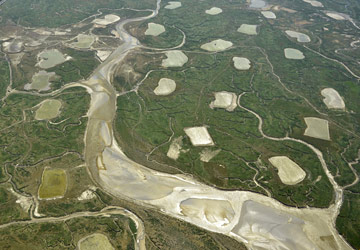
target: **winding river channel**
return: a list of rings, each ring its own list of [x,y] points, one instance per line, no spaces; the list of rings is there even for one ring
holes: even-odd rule
[[[238,103],[239,107],[253,114],[259,121],[258,129],[263,136],[270,140],[291,140],[305,145],[311,149],[317,156],[334,189],[336,196],[334,204],[327,209],[287,207],[276,200],[266,196],[246,191],[222,191],[198,182],[188,176],[167,174],[151,170],[131,160],[124,154],[114,138],[112,125],[116,114],[116,92],[111,83],[113,74],[116,68],[124,59],[129,52],[142,47],[138,40],[127,32],[124,27],[128,23],[150,19],[158,14],[161,0],[158,0],[156,9],[148,16],[124,20],[119,22],[116,27],[118,33],[123,43],[96,69],[88,80],[79,84],[87,89],[91,96],[91,101],[88,113],[88,122],[85,138],[85,155],[87,168],[95,182],[102,188],[114,196],[134,202],[140,206],[153,207],[168,215],[196,225],[207,230],[227,235],[243,243],[250,249],[352,249],[349,245],[344,241],[335,228],[335,221],[342,203],[343,191],[337,184],[328,169],[320,151],[313,146],[303,141],[287,137],[283,138],[274,138],[265,135],[262,130],[262,118],[254,112],[241,106],[239,96]],[[144,239],[138,239],[138,248],[145,249]]]

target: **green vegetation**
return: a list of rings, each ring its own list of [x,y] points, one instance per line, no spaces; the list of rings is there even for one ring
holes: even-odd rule
[[[10,82],[9,73],[9,67],[7,62],[5,58],[0,57],[0,100],[4,95],[5,97],[7,86],[8,86]],[[1,105],[1,100],[0,103]]]

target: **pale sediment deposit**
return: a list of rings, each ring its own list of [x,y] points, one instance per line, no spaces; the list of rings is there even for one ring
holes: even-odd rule
[[[104,18],[100,19],[94,19],[92,22],[92,23],[100,25],[104,25],[105,26],[116,22],[120,20],[120,17],[116,15],[112,14],[108,14],[110,15],[105,15]]]
[[[201,49],[206,50],[212,52],[222,51],[227,49],[234,45],[233,44],[232,42],[220,39],[219,39],[212,41],[208,43],[203,44],[201,47]]]
[[[208,223],[215,224],[221,227],[228,224],[233,220],[235,213],[231,204],[231,203],[226,200],[204,199],[190,198],[185,200],[180,203],[181,213],[187,216],[195,217],[199,219],[205,219]]]
[[[71,57],[67,57],[61,53],[61,52],[56,49],[52,49],[50,50],[46,50],[42,52],[38,55],[38,61],[39,61],[37,65],[42,68],[45,69],[51,68],[64,62],[71,59]]]
[[[287,59],[300,60],[304,59],[305,57],[303,53],[299,50],[291,48],[285,48],[284,51],[285,56]]]
[[[324,7],[322,3],[318,1],[312,0],[302,0],[305,2],[310,4],[314,7]]]
[[[93,43],[94,43],[95,39],[95,37],[91,35],[81,34],[80,34],[76,37],[76,41],[72,43],[71,42],[71,46],[79,49],[86,49],[90,48]]]
[[[265,7],[266,6],[266,2],[262,0],[251,0],[249,7],[252,8],[260,9]]]
[[[234,67],[239,70],[246,70],[250,69],[251,65],[251,63],[249,59],[242,57],[233,57]]]
[[[257,25],[243,24],[238,28],[238,30],[237,31],[244,34],[251,35],[255,35],[259,34],[257,32]]]
[[[168,157],[174,160],[177,160],[180,155],[183,143],[183,136],[178,136],[180,137],[175,138],[172,142],[169,148],[167,153],[167,157]]]
[[[323,101],[328,108],[331,109],[340,109],[344,110],[345,108],[345,104],[342,97],[340,95],[335,89],[331,88],[326,88],[321,91],[321,95],[325,97],[323,100]]]
[[[200,127],[183,128],[186,134],[190,139],[191,143],[195,146],[212,146],[215,144],[214,143],[206,127],[204,126]]]
[[[169,0],[168,5],[167,5],[163,8],[168,9],[174,9],[178,8],[182,6],[182,3],[178,1],[170,1]]]
[[[77,199],[80,201],[86,200],[90,200],[96,198],[96,196],[94,192],[97,189],[93,188],[92,188],[85,190]]]
[[[154,23],[148,23],[148,27],[146,31],[145,30],[145,35],[157,36],[165,32],[165,29],[163,25]]]
[[[218,149],[213,151],[207,148],[205,148],[200,154],[200,160],[203,162],[208,162],[212,159],[219,153],[221,152],[221,149]]]
[[[5,52],[12,53],[18,53],[22,51],[24,47],[23,46],[23,42],[19,40],[14,39],[13,41],[9,42],[4,42],[2,45],[2,47]]]
[[[325,14],[333,19],[338,20],[345,20],[346,18],[340,14],[332,12],[328,12]]]
[[[50,80],[54,78],[56,74],[53,72],[39,71],[38,73],[34,74],[32,78],[32,82],[25,85],[24,88],[26,90],[30,90],[34,89],[40,91],[45,91],[50,90]]]
[[[261,11],[261,13],[265,18],[270,19],[276,19],[276,17],[275,13],[274,13],[271,11]]]
[[[155,95],[161,95],[163,96],[168,95],[175,91],[176,87],[176,83],[174,80],[167,78],[161,78],[158,83],[158,85],[154,90]]]
[[[58,116],[60,112],[60,107],[61,109],[62,104],[59,100],[51,99],[47,99],[40,103],[40,107],[36,110],[35,117],[36,120],[49,120],[54,118]]]
[[[307,126],[307,127],[305,130],[304,135],[307,136],[319,139],[328,140],[330,140],[330,136],[329,129],[328,121],[320,118],[312,117],[305,117],[304,119]]]
[[[217,7],[213,7],[205,11],[206,14],[213,15],[217,15],[221,13],[222,13],[222,9]]]
[[[210,103],[210,108],[221,108],[226,109],[226,110],[231,112],[232,111],[237,107],[237,96],[235,93],[224,91],[220,92],[217,92],[213,95],[215,95],[215,100]]]
[[[311,40],[309,36],[305,34],[299,32],[288,30],[286,30],[285,33],[289,36],[293,38],[296,38],[298,42],[310,42]]]
[[[94,233],[94,234],[87,236],[78,241],[78,249],[81,250],[115,250],[115,249],[110,242],[106,235],[98,233]]]
[[[98,58],[102,61],[104,61],[111,55],[112,51],[106,50],[97,50],[96,54]]]
[[[304,180],[306,176],[306,172],[296,163],[290,159],[286,156],[277,156],[269,158],[270,163],[275,167],[278,169],[278,175],[280,179],[284,184],[289,185],[294,185],[299,183]]]
[[[178,50],[175,50],[171,51],[166,51],[165,54],[167,57],[167,59],[163,59],[162,62],[162,66],[165,67],[182,67],[188,60],[188,58],[182,51]]]

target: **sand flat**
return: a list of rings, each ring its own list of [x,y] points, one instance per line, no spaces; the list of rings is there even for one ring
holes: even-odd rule
[[[243,24],[238,28],[238,30],[237,31],[244,34],[251,35],[256,35],[258,34],[257,29],[257,25]]]
[[[205,11],[206,14],[213,15],[217,15],[223,12],[221,8],[215,7],[213,7]]]
[[[60,112],[60,107],[61,109],[62,103],[58,100],[52,99],[48,99],[41,102],[40,107],[36,110],[35,117],[36,120],[49,120],[54,118],[58,116]]]
[[[205,148],[200,154],[200,160],[203,162],[208,162],[212,159],[219,153],[221,152],[221,149],[218,149],[213,151],[207,148]]]
[[[186,134],[190,139],[190,140],[194,147],[195,146],[212,146],[215,144],[214,143],[206,127],[204,126],[200,127],[183,128]]]
[[[115,249],[112,245],[107,237],[103,234],[98,233],[94,233],[79,240],[78,245],[78,249],[81,250],[115,250]]]
[[[274,13],[271,11],[261,11],[261,13],[265,18],[270,19],[276,19],[276,17],[275,13]]]
[[[332,12],[328,12],[325,14],[333,19],[338,20],[344,20],[347,19],[343,16],[337,13]]]
[[[166,51],[165,54],[167,57],[167,58],[162,60],[162,66],[165,67],[182,67],[187,61],[188,63],[188,58],[182,51],[178,50],[175,50],[171,51]]]
[[[30,90],[34,89],[39,91],[45,91],[50,90],[50,80],[56,76],[55,72],[52,72],[40,71],[36,73],[35,73],[32,78],[32,82],[25,85],[24,88],[26,90]]]
[[[69,57],[65,57],[61,52],[56,49],[53,49],[49,50],[45,50],[38,54],[38,59],[39,61],[37,65],[42,68],[45,69],[47,69],[53,67],[62,63],[70,59]]]
[[[277,156],[269,158],[270,163],[275,167],[278,169],[278,175],[280,179],[284,184],[289,185],[294,185],[299,183],[305,179],[306,175],[306,174],[304,170],[296,163],[290,159],[286,156]]]
[[[305,34],[298,32],[290,30],[286,30],[285,33],[289,36],[293,38],[296,38],[298,42],[310,42],[311,40],[309,36]]]
[[[284,51],[285,57],[288,59],[297,60],[301,60],[305,58],[304,54],[299,50],[292,48],[285,48]]]
[[[237,107],[237,102],[236,104],[237,99],[237,95],[235,93],[224,91],[220,91],[222,92],[217,92],[213,95],[215,95],[215,100],[210,103],[210,108],[221,108],[226,109],[226,110],[231,112],[232,111]]]
[[[324,7],[322,3],[318,1],[314,0],[302,0],[305,2],[310,4],[314,7]]]
[[[176,83],[174,80],[167,78],[161,78],[158,83],[158,85],[154,90],[155,95],[159,95],[164,96],[168,95],[175,91],[176,87]]]
[[[321,95],[325,97],[323,100],[323,101],[325,104],[329,109],[340,109],[344,110],[345,108],[345,104],[342,98],[338,92],[335,89],[331,88],[326,88],[321,91]]]
[[[174,160],[177,160],[180,155],[182,146],[183,144],[183,136],[178,136],[180,137],[175,138],[172,142],[169,148],[167,153],[167,157],[168,157]]]
[[[148,23],[148,27],[146,31],[145,30],[145,35],[157,36],[165,32],[165,29],[163,25],[154,23]]]
[[[244,57],[233,57],[233,59],[234,67],[239,70],[246,70],[250,69],[251,65],[251,64],[250,60]]]
[[[72,43],[71,42],[71,46],[79,49],[86,49],[90,48],[93,43],[94,43],[95,39],[95,37],[91,35],[84,34],[80,34],[76,37],[76,41]]]
[[[225,50],[233,46],[233,44],[232,42],[221,39],[216,39],[218,40],[214,40],[208,43],[203,44],[201,47],[201,49],[206,50],[212,52],[216,52]]]
[[[304,119],[307,126],[307,128],[305,130],[304,135],[307,136],[319,139],[326,140],[330,140],[330,136],[329,129],[328,121],[320,118],[312,117],[305,117]]]
[[[108,14],[110,15],[105,15],[104,18],[98,18],[93,20],[92,23],[100,25],[106,26],[110,24],[114,23],[120,20],[120,17],[116,15],[112,14]]]
[[[170,1],[169,0],[168,5],[167,5],[163,8],[168,9],[174,9],[178,8],[182,6],[182,3],[178,1]]]

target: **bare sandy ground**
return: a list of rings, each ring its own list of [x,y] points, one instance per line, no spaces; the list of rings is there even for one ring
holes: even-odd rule
[[[102,61],[104,61],[111,55],[112,51],[106,50],[97,50],[96,54],[98,58]]]
[[[233,44],[232,42],[220,39],[218,39],[213,41],[212,41],[208,43],[203,44],[201,47],[201,49],[213,52],[222,51],[227,49],[234,45]]]
[[[342,97],[340,95],[335,89],[331,88],[326,88],[321,91],[321,95],[325,97],[323,100],[323,101],[328,108],[331,109],[340,109],[344,110],[345,108],[345,104]]]
[[[312,0],[302,0],[305,2],[310,4],[314,7],[324,7],[322,3],[318,1]]]
[[[221,108],[226,109],[226,110],[231,112],[232,111],[237,107],[237,96],[235,93],[224,91],[220,92],[218,92],[214,93],[215,96],[215,100],[210,103],[210,108]]]
[[[310,42],[311,40],[309,36],[305,34],[299,32],[288,30],[286,30],[285,33],[289,36],[293,38],[296,38],[298,42]]]
[[[182,136],[175,138],[170,145],[170,146],[167,153],[167,157],[168,157],[174,160],[177,160],[180,155],[183,143],[183,136]]]
[[[213,151],[207,148],[205,148],[200,154],[200,160],[203,162],[208,162],[212,159],[219,153],[221,152],[221,149],[218,149]]]
[[[237,31],[244,34],[251,35],[256,35],[258,34],[257,29],[257,25],[243,24],[238,28],[238,30]]]
[[[305,172],[298,164],[294,162],[286,156],[275,156],[277,157],[273,157],[269,158],[270,163],[275,167],[278,169],[278,174],[280,179],[284,184],[289,185],[294,185],[299,183],[303,181],[306,176]]]
[[[158,85],[154,90],[155,95],[165,96],[170,94],[174,92],[176,88],[176,83],[174,80],[167,78],[161,78],[158,83]]]
[[[244,57],[233,57],[234,67],[239,70],[246,70],[250,69],[251,65],[251,64],[250,60]]]
[[[48,120],[52,119],[56,117],[60,114],[60,111],[62,104],[59,100],[51,99],[46,99],[39,104],[39,108],[36,110],[35,117],[36,120]]]
[[[284,51],[285,56],[287,59],[300,60],[304,59],[305,57],[303,53],[299,50],[291,48],[285,48]]]
[[[275,13],[274,13],[271,11],[261,11],[261,13],[265,18],[270,19],[276,19],[276,17]]]
[[[204,126],[200,127],[183,128],[187,136],[189,136],[191,143],[195,146],[212,146],[215,144],[214,143],[206,127]]]
[[[145,30],[145,35],[157,36],[165,32],[165,27],[163,25],[154,23],[148,23],[148,27],[146,31]]]
[[[164,59],[162,62],[162,66],[165,67],[182,67],[188,60],[188,58],[182,51],[178,50],[175,50],[171,51],[166,51],[165,53],[167,57],[167,59]]]
[[[94,24],[103,25],[105,26],[116,22],[120,20],[120,17],[116,15],[112,14],[108,14],[110,15],[105,15],[104,18],[100,19],[95,19],[92,21]]]
[[[174,9],[178,8],[182,6],[181,2],[177,1],[170,1],[169,0],[168,5],[167,5],[163,8],[168,9]]]
[[[332,12],[328,12],[325,14],[333,19],[338,20],[345,20],[346,18],[340,14]]]
[[[32,82],[27,84],[25,84],[24,89],[26,90],[30,90],[34,89],[39,91],[45,91],[50,90],[50,80],[56,76],[55,72],[52,72],[40,71],[36,73],[35,73],[32,78]]]
[[[330,140],[329,128],[328,121],[320,118],[312,117],[305,117],[304,119],[307,126],[306,131],[305,129],[304,135],[307,136],[320,139],[326,140]]]
[[[223,12],[221,8],[215,7],[214,7],[210,8],[211,9],[205,11],[206,14],[213,15],[217,15]]]

